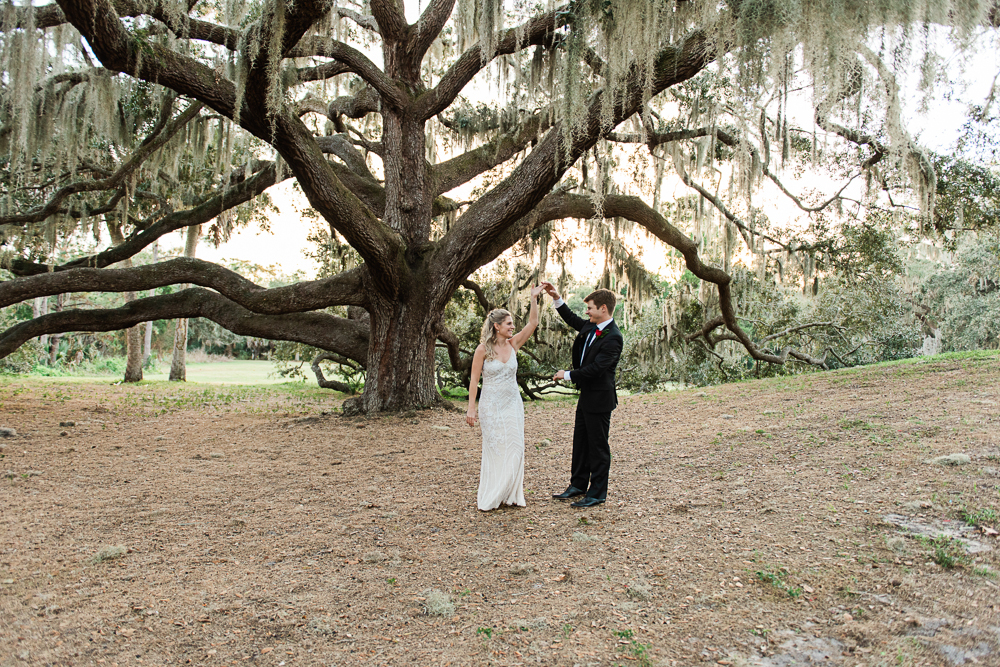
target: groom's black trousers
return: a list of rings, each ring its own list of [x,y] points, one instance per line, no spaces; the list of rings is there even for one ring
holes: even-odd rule
[[[609,442],[611,412],[597,413],[577,409],[574,429],[571,476],[571,485],[586,492],[587,497],[606,499],[611,457]]]

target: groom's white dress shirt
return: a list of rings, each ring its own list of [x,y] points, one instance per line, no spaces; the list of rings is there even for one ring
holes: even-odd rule
[[[585,343],[581,354],[582,356],[580,362],[582,367],[582,357],[585,357],[586,353],[596,336],[597,331],[602,331],[613,321],[613,317],[597,325],[597,330],[591,334]],[[553,307],[559,309],[565,302],[562,298],[553,301]],[[570,380],[570,371],[564,371],[564,378],[568,383]]]

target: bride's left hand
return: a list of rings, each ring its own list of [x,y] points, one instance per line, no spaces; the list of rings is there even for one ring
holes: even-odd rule
[[[532,298],[537,297],[545,289],[541,285],[537,285],[532,288],[530,294]]]

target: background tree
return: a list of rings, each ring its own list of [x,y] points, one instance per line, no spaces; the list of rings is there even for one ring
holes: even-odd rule
[[[200,286],[133,301],[119,308],[55,312],[15,325],[0,335],[0,356],[35,337],[67,331],[121,329],[151,319],[205,316],[236,333],[314,345],[365,367],[364,393],[344,408],[375,412],[435,403],[435,340],[449,345],[453,364],[462,362],[443,317],[451,298],[473,272],[534,233],[544,237],[555,220],[583,219],[608,251],[605,275],[620,277],[637,303],[657,285],[615,241],[620,231],[636,224],[677,251],[700,284],[699,302],[707,304],[700,334],[712,347],[719,326],[757,361],[780,364],[790,358],[821,366],[826,362],[792,346],[769,350],[739,324],[730,271],[740,240],[762,267],[772,260],[800,268],[804,289],[854,249],[830,232],[823,213],[854,203],[853,223],[864,230],[886,201],[890,212],[903,192],[917,222],[933,213],[936,176],[933,164],[901,126],[895,54],[930,42],[914,39],[915,26],[943,25],[959,47],[998,21],[992,3],[932,1],[870,4],[831,0],[732,0],[722,3],[582,0],[546,7],[492,0],[431,0],[411,25],[399,0],[378,0],[342,6],[320,0],[204,3],[65,0],[41,7],[6,5],[0,25],[5,73],[0,133],[7,155],[0,225],[7,231],[4,264],[17,278],[0,284],[0,306],[50,294],[103,290],[125,292],[186,283]],[[266,290],[215,264],[187,258],[124,269],[108,269],[169,232],[207,222],[292,175],[317,214],[359,255],[358,266],[318,280]],[[870,186],[861,199],[846,201],[847,184],[827,195],[793,193],[780,174],[826,153],[829,144],[848,184],[861,179]],[[109,217],[127,233],[123,241],[102,252],[54,266],[48,259],[56,238]],[[778,187],[810,218],[805,234],[769,223],[752,198],[763,181]],[[697,197],[675,205],[661,200],[666,163]],[[791,107],[795,90],[807,86],[814,101],[805,132]],[[691,215],[696,226],[690,237],[674,224]],[[479,108],[473,98],[486,92],[499,103]],[[619,180],[626,167],[637,177],[630,185]],[[469,201],[447,197],[471,187]],[[544,263],[546,241],[532,245]],[[348,317],[323,311],[346,306]],[[702,259],[721,248],[717,263]]]
[[[188,345],[188,323],[187,318],[178,318],[175,323],[173,351],[169,376],[170,381],[186,381],[186,353]],[[184,257],[194,259],[198,242],[201,236],[201,225],[192,225],[187,228],[184,250]]]

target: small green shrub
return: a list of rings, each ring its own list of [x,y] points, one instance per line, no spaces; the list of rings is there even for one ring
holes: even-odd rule
[[[776,572],[769,568],[762,570],[755,571],[756,578],[763,583],[769,584],[775,589],[783,592],[793,599],[798,598],[803,592],[802,588],[789,585],[785,580],[788,573],[784,568],[779,568]]]

